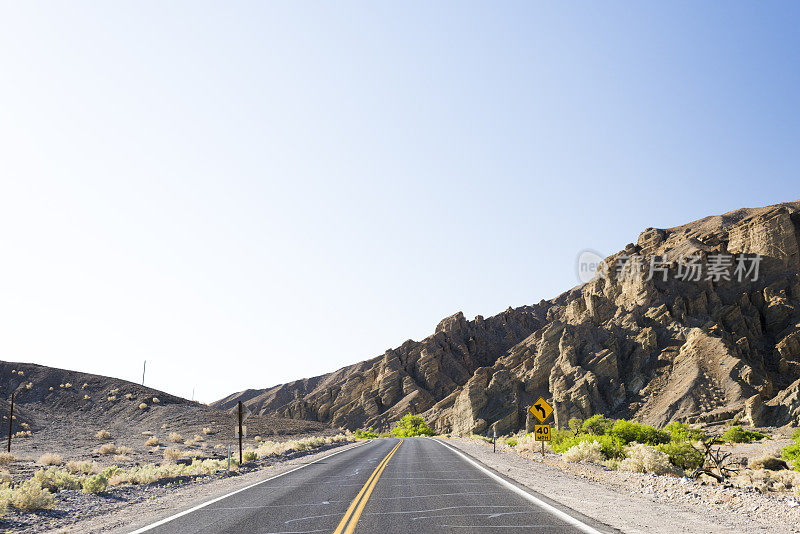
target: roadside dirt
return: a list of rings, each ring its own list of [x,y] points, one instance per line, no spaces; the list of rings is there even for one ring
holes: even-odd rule
[[[290,453],[280,457],[270,457],[253,468],[243,467],[240,472],[221,472],[211,476],[195,477],[163,484],[152,484],[137,486],[120,486],[98,495],[85,495],[77,491],[61,491],[56,494],[56,508],[52,510],[22,514],[10,514],[0,520],[0,531],[19,533],[89,533],[128,532],[157,521],[181,510],[195,506],[211,499],[311,462],[330,454],[357,445],[353,443],[323,447],[308,453]]]
[[[767,532],[771,534],[800,533],[800,500],[788,494],[763,494],[754,489],[748,490],[701,483],[682,478],[613,471],[597,464],[574,464],[563,462],[558,454],[546,453],[543,462],[540,454],[524,457],[507,447],[498,447],[497,453],[492,453],[492,446],[481,441],[453,438],[441,440],[459,449],[488,466],[546,497],[623,532],[642,534]],[[772,449],[780,444],[770,444],[758,449]]]

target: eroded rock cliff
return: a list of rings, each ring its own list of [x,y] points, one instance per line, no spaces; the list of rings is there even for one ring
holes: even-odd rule
[[[743,209],[669,229],[646,229],[635,243],[605,260],[605,274],[552,300],[469,321],[460,312],[441,321],[433,335],[419,342],[409,341],[379,357],[325,375],[264,390],[233,395],[215,404],[225,408],[240,398],[256,411],[314,420],[347,427],[384,426],[409,412],[422,413],[438,430],[458,433],[483,432],[493,426],[500,434],[528,426],[526,407],[540,395],[554,400],[556,424],[562,425],[571,417],[587,417],[595,413],[632,418],[659,425],[672,420],[711,421],[738,417],[757,424],[800,424],[800,201],[755,209]],[[727,261],[726,271],[718,277],[708,274]],[[690,277],[693,259],[702,276]],[[740,263],[751,268],[749,273],[734,271]]]

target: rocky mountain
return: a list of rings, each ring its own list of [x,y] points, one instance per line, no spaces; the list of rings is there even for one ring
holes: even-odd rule
[[[762,208],[742,209],[668,229],[647,228],[634,243],[603,261],[604,269],[592,280],[551,300],[468,321],[460,312],[441,321],[433,335],[421,341],[409,341],[383,355],[325,375],[265,389],[244,391],[214,403],[223,409],[242,399],[253,410],[349,427],[385,426],[408,412],[422,413],[438,430],[458,433],[483,432],[494,426],[501,434],[531,425],[525,408],[540,395],[554,400],[556,424],[563,425],[571,416],[586,417],[596,413],[631,418],[658,425],[674,420],[710,422],[736,418],[756,425],[800,424],[800,200]]]

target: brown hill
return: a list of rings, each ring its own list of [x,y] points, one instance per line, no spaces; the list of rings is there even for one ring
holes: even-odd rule
[[[142,432],[151,432],[160,437],[163,443],[170,432],[178,432],[188,439],[206,429],[215,440],[227,442],[234,436],[234,418],[225,411],[123,380],[32,364],[0,361],[0,412],[4,416],[0,428],[0,438],[4,446],[8,433],[9,397],[15,392],[14,417],[11,434],[30,430],[31,434],[14,440],[12,449],[22,454],[57,452],[71,458],[80,458],[99,444],[95,434],[101,429],[109,431],[117,445],[130,445],[145,459],[146,453]],[[301,435],[328,431],[327,426],[316,422],[287,419],[273,416],[255,416],[247,420],[249,436]]]
[[[670,229],[647,228],[633,245],[606,259],[607,273],[552,300],[469,321],[460,312],[442,321],[431,336],[419,342],[409,341],[383,355],[326,375],[262,390],[250,390],[213,403],[224,408],[241,399],[255,411],[348,426],[384,426],[409,412],[421,412],[438,430],[458,433],[481,432],[492,426],[502,433],[529,425],[525,408],[540,395],[554,399],[557,424],[564,424],[571,416],[586,417],[596,413],[629,417],[655,424],[676,420],[708,422],[738,418],[758,425],[800,423],[800,205],[800,201],[759,208],[742,209]],[[734,270],[740,256],[749,268],[757,254],[761,257],[758,279],[746,276],[739,280]],[[688,270],[687,257],[699,255],[702,277],[697,281],[677,278]],[[731,259],[724,277],[707,277],[719,254]],[[651,260],[665,270],[648,280],[647,273]],[[624,277],[625,270],[640,273],[639,277]]]

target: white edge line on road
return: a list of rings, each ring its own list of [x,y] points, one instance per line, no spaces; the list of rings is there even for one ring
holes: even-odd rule
[[[465,454],[453,447],[437,439],[428,438],[446,447],[458,455],[478,469],[494,479],[512,491],[568,523],[588,534],[602,534],[601,532],[553,506],[532,495],[524,490],[509,482],[495,473],[481,465]]]
[[[185,515],[192,513],[207,506],[236,494],[250,489],[264,483],[289,474],[337,455],[361,446],[372,441],[370,440],[355,445],[320,458],[310,463],[305,464],[242,488],[213,499],[179,513],[173,515],[144,527],[143,527],[128,534],[140,534],[148,531],[165,524]]]

